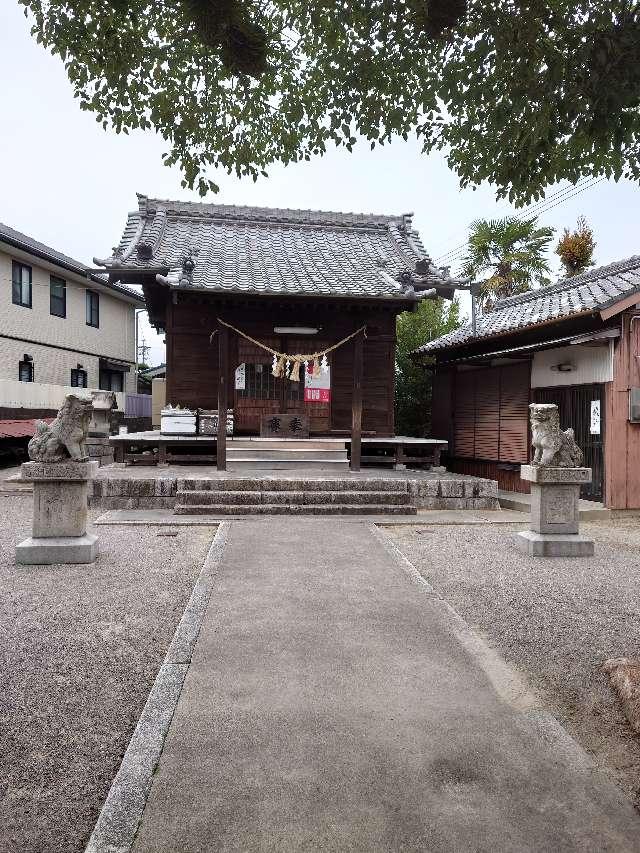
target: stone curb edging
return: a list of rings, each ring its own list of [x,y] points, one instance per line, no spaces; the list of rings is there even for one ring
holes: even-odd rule
[[[225,521],[220,523],[187,604],[132,736],[119,769],[113,781],[84,853],[129,853],[133,845],[151,787],[153,777],[178,700],[209,601],[214,581],[227,541],[231,522]]]
[[[555,751],[561,760],[575,772],[592,772],[598,769],[593,758],[567,731],[552,713],[546,710],[538,696],[533,693],[522,677],[487,643],[425,578],[395,544],[376,524],[372,523],[368,528],[400,569],[432,600],[436,599],[452,621],[453,633],[485,673],[500,698],[517,712],[521,723],[528,731]],[[619,793],[619,789],[604,773],[600,773],[601,781]]]

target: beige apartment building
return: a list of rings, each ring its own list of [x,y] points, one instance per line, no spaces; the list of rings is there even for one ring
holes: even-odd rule
[[[66,393],[78,388],[112,390],[116,392],[118,408],[124,410],[125,394],[136,394],[136,334],[135,309],[145,306],[142,297],[134,291],[88,272],[85,265],[0,223],[0,419],[37,417],[57,410]]]

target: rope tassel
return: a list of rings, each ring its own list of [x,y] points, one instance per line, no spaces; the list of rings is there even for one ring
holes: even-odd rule
[[[290,380],[294,382],[300,382],[300,369],[301,365],[300,361],[295,360],[290,375]]]
[[[272,370],[273,376],[277,378],[283,377],[285,370],[286,358],[284,355],[280,356],[276,362],[276,357],[274,354],[274,366]]]

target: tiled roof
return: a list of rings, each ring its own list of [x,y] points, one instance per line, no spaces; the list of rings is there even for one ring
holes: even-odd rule
[[[392,216],[250,207],[158,200],[138,195],[139,209],[130,213],[121,242],[113,257],[95,263],[104,264],[113,277],[119,269],[136,270],[155,272],[160,282],[174,288],[198,288],[221,292],[239,292],[273,294],[307,294],[329,296],[416,299],[412,284],[396,280],[399,274],[414,267],[426,254],[417,232],[411,228],[411,214]]]
[[[39,419],[35,419],[17,420],[13,419],[11,420],[0,420],[0,439],[31,437],[36,434],[37,424]],[[55,419],[51,418],[44,418],[45,423],[50,423]]]
[[[418,348],[416,353],[427,353],[459,346],[480,339],[498,335],[587,312],[602,310],[637,291],[640,299],[640,256],[634,256],[629,259],[594,269],[577,276],[562,280],[552,285],[498,301],[493,311],[477,317],[475,337],[469,323]]]
[[[81,276],[90,278],[91,280],[137,301],[143,302],[141,295],[136,291],[122,285],[110,283],[106,277],[90,274],[86,265],[0,222],[0,241],[40,258]]]

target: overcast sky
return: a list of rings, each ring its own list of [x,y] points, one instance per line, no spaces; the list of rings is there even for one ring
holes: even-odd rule
[[[29,34],[30,26],[16,0],[0,0],[0,221],[90,265],[94,256],[105,257],[119,240],[128,210],[136,209],[136,191],[155,197],[201,200],[180,187],[180,170],[162,166],[161,154],[167,149],[162,139],[150,132],[121,135],[102,130],[91,114],[80,112],[60,59],[48,55]],[[351,153],[338,149],[323,158],[285,168],[272,166],[270,177],[256,183],[219,174],[214,177],[222,192],[205,200],[219,203],[396,214],[415,212],[414,222],[432,258],[457,262],[444,254],[464,243],[468,225],[474,218],[502,216],[514,211],[507,202],[497,202],[490,186],[461,191],[456,177],[440,154],[422,155],[416,140],[400,141],[371,152],[365,143]],[[560,230],[574,224],[579,215],[584,214],[595,231],[597,264],[603,264],[639,253],[638,220],[640,189],[635,183],[603,181],[570,198],[558,196],[540,216],[540,222]],[[149,360],[155,364],[165,360],[161,338],[145,323],[144,336],[152,346]],[[551,257],[554,270],[560,268],[555,255]],[[550,188],[547,197],[560,188]]]

